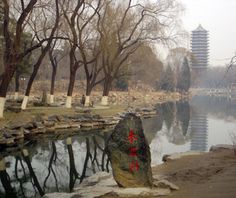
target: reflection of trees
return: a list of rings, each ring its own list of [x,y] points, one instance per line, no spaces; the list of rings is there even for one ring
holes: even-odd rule
[[[162,112],[163,118],[165,122],[167,128],[169,131],[173,123],[174,119],[174,103],[172,102],[169,102],[162,104]]]
[[[24,150],[23,151],[23,156],[24,160],[26,163],[32,179],[33,179],[33,184],[37,189],[40,195],[40,196],[44,196],[45,193],[44,192],[40,185],[40,184],[36,175],[32,167],[30,159],[28,153],[28,151]]]
[[[20,185],[20,191],[23,197],[25,197],[25,195],[24,190],[25,192],[24,186],[23,186],[25,182],[27,182],[28,177],[29,179],[29,174],[27,177],[26,173],[22,160],[20,156],[16,156],[15,167],[15,176]],[[18,171],[18,163],[19,161],[23,172],[23,173],[22,177],[19,176]],[[18,192],[17,194],[19,194]]]
[[[90,150],[89,138],[86,138],[86,155],[85,159],[82,173],[80,179],[80,183],[82,182],[86,175],[86,172],[89,160],[90,158],[91,162],[92,162],[92,156]],[[93,164],[93,163],[90,164],[94,165]]]
[[[163,125],[163,120],[162,113],[163,112],[159,111],[157,112],[157,116],[151,118],[145,119],[142,120],[143,128],[144,128],[145,136],[149,144],[150,144],[153,139],[154,139],[157,132],[161,130]]]
[[[182,130],[184,136],[186,135],[188,130],[190,118],[190,107],[188,102],[186,101],[181,101],[176,103],[177,107],[177,120],[180,122]]]
[[[181,145],[185,143],[189,137],[185,137],[187,132],[189,123],[190,115],[190,111],[188,102],[180,102],[176,103],[172,102],[168,102],[163,104],[162,105],[162,112],[163,118],[166,124],[166,130],[165,134],[169,142],[170,142],[177,145]]]
[[[14,163],[14,167],[9,167],[10,176],[8,176],[9,180],[2,180],[3,184],[3,187],[0,186],[0,195],[5,185],[14,184],[12,188],[8,187],[9,190],[4,190],[7,197],[10,197],[10,193],[16,192],[18,197],[29,197],[36,196],[36,194],[42,195],[46,192],[65,191],[72,190],[76,182],[82,182],[84,178],[94,173],[98,170],[109,171],[109,161],[106,152],[106,148],[107,134],[103,135],[95,135],[83,136],[83,141],[80,137],[80,143],[76,142],[77,137],[74,137],[71,145],[66,145],[64,141],[42,141],[42,145],[36,145],[36,147],[30,147],[30,155],[23,155],[24,162],[19,155],[10,159],[10,164]],[[69,190],[68,187],[68,183],[69,181]]]
[[[236,118],[236,101],[234,100],[230,100],[226,97],[221,97],[203,96],[196,96],[192,98],[191,102],[191,106],[196,107],[197,107],[199,112],[203,113],[207,113],[220,118],[224,119],[230,116],[231,116],[234,118]]]
[[[52,141],[52,152],[53,150],[49,163],[48,170],[48,174],[45,179],[44,182],[44,186],[43,184],[44,191],[46,187],[47,188],[46,184],[51,173],[52,173],[55,180],[55,183],[57,191],[59,191],[58,184],[58,182],[55,171],[54,170],[52,164],[53,166],[53,162],[55,166],[55,164],[57,159],[57,155],[56,146],[54,141]]]
[[[14,198],[18,197],[16,195],[16,193],[14,189],[11,184],[10,178],[5,168],[4,169],[5,163],[4,158],[3,160],[2,158],[1,163],[0,178],[4,189],[6,194],[6,197],[10,197]]]

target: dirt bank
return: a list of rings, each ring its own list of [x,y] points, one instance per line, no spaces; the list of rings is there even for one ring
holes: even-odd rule
[[[153,175],[157,174],[166,175],[168,180],[173,183],[180,187],[180,190],[172,193],[169,197],[176,198],[236,198],[236,156],[233,150],[227,150],[223,149],[221,150],[207,153],[199,155],[182,157],[181,159],[172,160],[165,163],[159,166],[153,167]]]

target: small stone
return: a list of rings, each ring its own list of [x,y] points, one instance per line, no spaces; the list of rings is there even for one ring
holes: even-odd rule
[[[7,126],[7,128],[12,129],[10,130],[18,129],[22,127],[25,128],[26,125],[27,127],[28,122],[20,121],[14,121],[10,122]]]
[[[175,153],[168,155],[164,155],[162,159],[163,162],[165,162],[173,160],[179,159],[186,156],[199,155],[204,153],[205,152],[193,151],[189,151],[187,152],[179,153]]]
[[[6,109],[9,111],[16,113],[20,113],[21,112],[21,108],[18,106],[8,106]]]
[[[87,127],[92,128],[94,126],[93,123],[81,123],[81,127],[84,128],[82,127]]]
[[[59,120],[57,115],[51,115],[53,116],[49,116],[47,120],[49,121],[58,122]]]
[[[41,123],[43,122],[35,122],[35,126],[39,129],[45,128],[45,126]]]
[[[44,121],[43,123],[45,127],[53,127],[55,124],[55,122],[53,121]]]
[[[155,187],[162,188],[169,188],[171,190],[179,190],[179,187],[172,183],[164,179],[163,179],[159,181],[154,181],[153,183]]]
[[[59,124],[61,125],[57,124],[59,125],[55,125],[54,129],[55,127],[55,130],[60,129],[65,129],[70,128],[70,125],[68,124]]]
[[[217,145],[211,146],[210,151],[213,152],[224,150],[229,150],[234,149],[234,146],[232,145],[224,145],[221,144]]]
[[[113,190],[113,192],[117,193],[119,196],[120,197],[132,197],[136,196],[137,197],[139,196],[148,197],[165,196],[170,194],[172,192],[168,189],[161,189],[163,188],[158,189],[142,188],[122,188],[118,188]]]

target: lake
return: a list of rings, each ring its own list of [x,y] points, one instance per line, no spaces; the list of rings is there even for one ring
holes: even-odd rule
[[[39,197],[45,193],[54,192],[69,192],[81,182],[87,176],[89,176],[98,171],[111,171],[110,165],[105,150],[104,150],[109,133],[100,131],[95,133],[88,132],[71,137],[72,144],[67,144],[66,139],[58,137],[44,138],[39,138],[26,146],[29,156],[23,156],[21,152],[9,154],[5,157],[6,165],[6,172],[1,171],[0,197]],[[208,151],[211,146],[217,144],[232,144],[234,135],[236,137],[236,102],[223,97],[197,96],[192,98],[189,102],[185,101],[176,103],[170,102],[163,104],[156,105],[157,116],[143,120],[144,131],[150,147],[153,166],[162,163],[162,158],[164,154],[168,154],[176,152],[195,151]]]

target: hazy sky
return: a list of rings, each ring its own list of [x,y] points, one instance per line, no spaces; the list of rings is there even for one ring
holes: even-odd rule
[[[178,0],[185,5],[185,12],[183,18],[182,18],[184,26],[187,31],[191,31],[196,28],[201,23],[203,27],[209,31],[210,45],[210,65],[216,66],[219,65],[224,65],[230,61],[221,59],[226,59],[231,57],[235,54],[236,50],[236,0]]]

